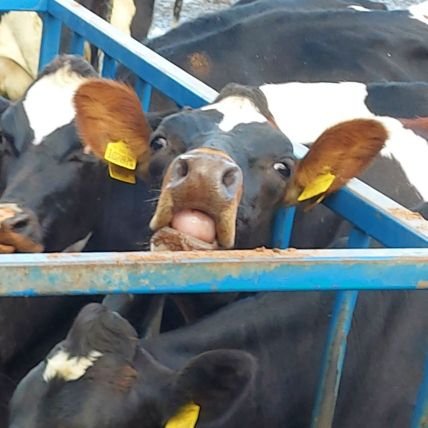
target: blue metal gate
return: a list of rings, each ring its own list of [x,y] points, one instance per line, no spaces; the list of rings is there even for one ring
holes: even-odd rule
[[[428,289],[428,222],[414,215],[406,209],[358,180],[353,180],[346,187],[324,201],[325,205],[352,223],[354,227],[349,237],[349,250],[305,250],[256,252],[252,251],[227,251],[219,257],[219,252],[205,252],[197,259],[185,253],[111,253],[4,255],[0,257],[0,296],[22,296],[67,294],[232,292],[239,291],[337,290],[312,421],[312,428],[331,427],[346,350],[346,342],[359,290]],[[104,51],[102,76],[115,78],[117,63],[123,64],[139,76],[135,88],[146,111],[149,107],[152,88],[156,88],[180,105],[201,106],[213,100],[218,93],[212,89],[74,2],[70,0],[0,0],[0,11],[40,11],[43,21],[43,35],[39,68],[43,68],[58,53],[62,26],[67,26],[73,33],[70,53],[82,54],[85,40]],[[273,233],[273,247],[288,248],[295,209],[279,209]],[[428,349],[427,363],[412,421],[412,428],[428,427]],[[367,249],[371,236],[387,248]],[[308,149],[299,145],[296,155],[301,158]]]

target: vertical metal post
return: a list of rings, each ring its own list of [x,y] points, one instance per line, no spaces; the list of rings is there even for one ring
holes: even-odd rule
[[[84,37],[77,33],[73,32],[70,48],[70,53],[72,54],[79,55],[83,56],[84,52],[84,45],[85,41]]]
[[[116,62],[113,58],[108,55],[104,53],[103,60],[102,71],[101,75],[103,76],[101,77],[107,78],[114,79],[116,75]]]
[[[329,428],[332,426],[337,399],[340,381],[343,369],[347,343],[347,339],[351,326],[353,314],[358,297],[358,291],[342,291],[336,293],[336,297],[325,348],[314,409],[312,415],[311,428]],[[353,248],[367,248],[369,245],[370,237],[358,229],[353,229],[349,237],[348,247]]]
[[[39,59],[39,71],[43,69],[46,65],[52,61],[54,57],[58,54],[60,47],[62,24],[62,22],[48,13],[43,13],[42,16],[43,23],[42,40]]]
[[[146,82],[139,78],[137,80],[134,88],[141,101],[143,111],[148,111],[150,107],[152,91],[152,86]]]
[[[427,354],[425,364],[424,374],[423,378],[419,392],[411,424],[411,428],[428,428],[428,351]]]
[[[273,228],[272,245],[273,248],[282,248],[280,249],[288,248],[290,243],[293,225],[296,209],[295,207],[288,208],[282,207],[277,211],[275,216]]]

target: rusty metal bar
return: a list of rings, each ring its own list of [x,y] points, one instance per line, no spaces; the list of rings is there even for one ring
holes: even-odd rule
[[[172,293],[309,290],[328,290],[415,289],[428,288],[428,249],[318,250],[261,250],[249,251],[163,252],[51,254],[31,254],[3,255],[0,259],[0,295],[46,295],[65,294]]]

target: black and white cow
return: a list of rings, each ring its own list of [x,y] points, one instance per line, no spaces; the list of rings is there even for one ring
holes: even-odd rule
[[[333,297],[331,293],[268,293],[236,302],[190,326],[178,329],[138,343],[135,331],[124,319],[100,305],[92,304],[82,310],[68,334],[20,383],[11,402],[10,428],[37,428],[58,426],[64,428],[168,428],[177,427],[194,428],[277,427],[296,428],[309,426]],[[426,332],[428,328],[428,293],[419,291],[411,293],[365,293],[360,296],[349,338],[348,352],[333,427],[352,428],[409,427],[423,371],[428,343]]]
[[[361,82],[400,81],[426,81],[428,68],[427,25],[428,2],[399,11],[353,10],[289,10],[289,6],[280,4],[267,8],[265,3],[256,2],[202,17],[191,23],[184,24],[163,36],[148,42],[147,46],[218,91],[230,82],[256,85],[297,81],[308,82],[328,82],[351,81]],[[171,104],[157,94],[151,106],[154,111],[171,108]],[[132,82],[132,77],[121,71],[120,79]]]

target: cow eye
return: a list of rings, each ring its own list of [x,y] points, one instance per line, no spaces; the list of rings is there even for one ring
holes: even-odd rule
[[[289,178],[291,175],[292,170],[292,166],[293,166],[291,161],[280,161],[282,162],[278,162],[274,163],[273,168],[285,178]]]
[[[167,141],[164,137],[158,136],[159,137],[155,137],[151,142],[150,145],[153,150],[156,151],[160,150],[164,148],[168,145]]]

